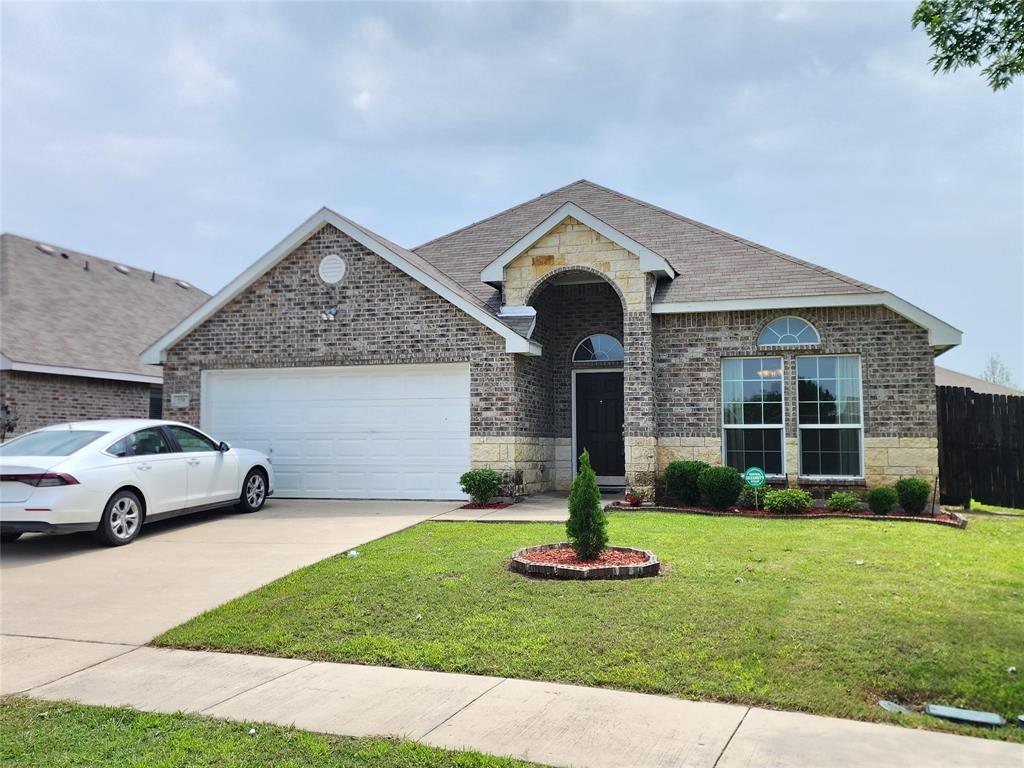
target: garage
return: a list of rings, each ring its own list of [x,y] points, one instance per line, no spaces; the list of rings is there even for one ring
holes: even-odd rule
[[[307,498],[463,499],[457,479],[469,467],[470,377],[468,364],[426,364],[264,369],[210,370],[201,374],[201,428],[235,446],[267,452],[274,464],[277,496]]]

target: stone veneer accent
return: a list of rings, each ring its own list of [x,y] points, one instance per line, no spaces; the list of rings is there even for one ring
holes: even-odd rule
[[[61,422],[113,418],[148,418],[152,384],[6,370],[0,372],[0,402],[7,404],[19,419],[13,437],[38,428]]]

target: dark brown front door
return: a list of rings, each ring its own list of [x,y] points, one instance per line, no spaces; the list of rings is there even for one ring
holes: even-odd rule
[[[575,415],[577,456],[585,450],[589,450],[591,463],[596,474],[603,478],[620,478],[625,476],[623,426],[624,418],[623,377],[622,372],[592,373],[576,372],[576,398]]]

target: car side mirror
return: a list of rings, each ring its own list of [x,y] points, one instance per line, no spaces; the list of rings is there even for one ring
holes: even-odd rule
[[[227,442],[221,441],[218,446],[218,450],[223,453],[230,450],[230,446]]]

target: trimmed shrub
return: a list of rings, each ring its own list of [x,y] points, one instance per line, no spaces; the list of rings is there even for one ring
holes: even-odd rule
[[[485,468],[466,471],[460,478],[460,484],[463,491],[469,495],[474,504],[483,505],[489,503],[498,493],[502,480],[501,475],[494,470]]]
[[[737,506],[747,509],[764,509],[765,496],[772,488],[767,484],[761,487],[755,488],[744,483],[737,502]]]
[[[846,491],[835,491],[829,498],[826,505],[829,510],[840,512],[855,512],[860,510],[860,499],[855,493]]]
[[[767,492],[765,500],[765,509],[774,514],[791,514],[808,512],[813,506],[813,498],[809,492],[799,489],[781,489]]]
[[[665,471],[665,478],[669,500],[677,504],[692,505],[700,503],[701,498],[701,491],[698,485],[698,480],[702,471],[708,468],[709,464],[698,460],[689,460],[687,461],[674,461],[668,464]]]
[[[568,501],[569,511],[569,519],[566,524],[566,530],[569,542],[579,559],[583,561],[595,560],[607,545],[606,519],[600,503],[601,499],[595,473],[590,464],[589,452],[585,450],[580,456],[577,475],[572,484]]]
[[[903,478],[896,482],[894,486],[901,506],[908,515],[918,515],[924,511],[928,503],[931,486],[925,481],[918,478]]]
[[[872,489],[868,495],[868,505],[872,513],[879,515],[885,515],[892,511],[898,500],[898,495],[895,489],[891,487],[885,486]]]
[[[735,468],[727,466],[708,466],[698,475],[698,486],[702,495],[709,505],[717,509],[725,509],[735,504],[739,496],[743,483],[741,476]]]

